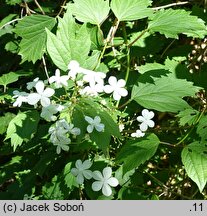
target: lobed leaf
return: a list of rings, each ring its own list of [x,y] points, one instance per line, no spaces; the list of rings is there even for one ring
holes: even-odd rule
[[[138,86],[135,85],[132,90],[132,94],[131,99],[134,100],[141,105],[146,108],[150,109],[154,109],[163,112],[177,112],[185,109],[190,107],[187,102],[186,102],[181,98],[188,96],[195,96],[195,94],[199,89],[199,88],[195,86],[194,87],[192,82],[187,82],[189,81],[163,76],[165,77],[157,78],[155,79],[154,83],[148,83],[144,84],[139,82]]]
[[[187,109],[180,112],[178,112],[180,113],[176,116],[180,118],[179,123],[182,126],[187,125],[185,124],[191,125],[195,124],[195,123],[199,116],[199,112],[198,111],[191,108],[189,109]]]
[[[18,72],[10,72],[6,74],[3,74],[0,78],[0,85],[4,86],[5,89],[7,85],[13,83],[17,81],[20,76],[27,76],[30,74],[28,73],[23,73],[16,71]]]
[[[45,28],[47,28],[50,30],[53,28],[56,23],[55,19],[51,17],[43,15],[33,15],[31,16],[27,16],[20,20],[16,26],[15,31],[15,33],[21,37],[22,37],[22,41],[20,43],[20,49],[19,53],[22,57],[22,62],[28,61],[32,61],[34,63],[39,59],[41,59],[46,50],[46,33]]]
[[[201,137],[201,140],[206,141],[207,141],[207,115],[203,115],[205,116],[202,116],[199,122],[196,130],[197,134]]]
[[[7,131],[6,138],[4,139],[11,139],[11,146],[13,147],[14,151],[16,150],[17,146],[21,146],[24,140],[27,141],[29,141],[32,137],[35,132],[36,132],[38,123],[39,121],[39,115],[37,111],[27,111],[18,114],[11,120],[8,126]]]
[[[152,1],[148,0],[112,0],[110,5],[112,10],[119,21],[130,21],[144,18],[148,17],[152,15],[153,11],[150,7],[149,9],[148,6],[150,6]]]
[[[156,32],[160,32],[158,33],[163,34],[168,38],[174,38],[178,39],[178,34],[184,34],[190,37],[195,37],[202,38],[206,35],[207,31],[204,21],[195,16],[190,15],[190,12],[180,9],[175,10],[171,9],[167,9],[165,10],[160,10],[156,12],[154,16],[152,16],[151,20],[148,27],[151,31]]]
[[[116,162],[121,163],[123,162],[123,165],[124,173],[138,167],[145,162],[151,158],[156,152],[160,142],[158,138],[155,134],[150,134],[150,135],[146,137],[141,139],[137,139],[134,141],[127,142],[122,148],[120,152],[118,154],[116,158]]]
[[[110,10],[109,4],[109,0],[83,0],[85,1],[79,0],[74,0],[74,4],[70,5],[69,3],[69,9],[70,7],[74,16],[75,14],[76,19],[82,22],[88,23],[86,22],[88,22],[92,24],[99,25],[106,19]]]
[[[206,153],[206,146],[198,142],[194,142],[184,148],[181,154],[182,160],[182,164],[183,162],[186,171],[189,177],[196,183],[198,187],[200,192],[202,192],[207,182],[207,165],[206,167],[207,161],[207,157],[204,153],[203,155],[204,150]]]
[[[83,67],[85,63],[89,53],[91,45],[90,36],[89,31],[88,33],[86,25],[82,25],[81,27],[77,24],[76,24],[74,19],[71,13],[68,9],[63,18],[59,18],[59,22],[56,35],[55,35],[48,30],[46,30],[47,34],[47,50],[51,58],[57,67],[58,67],[64,71],[68,70],[68,65],[71,59],[72,60],[77,60]]]

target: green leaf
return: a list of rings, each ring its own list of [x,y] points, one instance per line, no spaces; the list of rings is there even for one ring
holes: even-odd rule
[[[182,126],[187,125],[185,124],[191,125],[195,124],[195,123],[199,116],[199,112],[198,111],[191,108],[192,109],[187,109],[180,112],[178,112],[180,113],[176,116],[180,118],[179,123]]]
[[[20,49],[19,53],[22,57],[22,62],[28,61],[32,61],[34,63],[39,59],[41,59],[46,50],[46,33],[45,28],[47,28],[50,30],[53,28],[56,23],[55,19],[51,17],[43,15],[34,15],[30,16],[26,16],[16,24],[15,33],[22,37],[22,41],[20,43]]]
[[[68,68],[69,61],[71,60],[71,56],[70,51],[66,45],[52,33],[48,30],[46,28],[47,36],[47,50],[54,64],[59,68],[64,71],[66,71]]]
[[[132,90],[132,100],[134,100],[139,104],[146,108],[150,109],[154,109],[163,112],[177,112],[181,110],[183,110],[191,107],[181,98],[188,96],[195,96],[195,94],[199,89],[199,88],[195,86],[194,87],[192,82],[188,82],[188,81],[165,76],[160,78],[155,78],[155,79],[154,83],[148,83],[144,84],[139,82],[138,86],[135,85]]]
[[[42,187],[42,193],[45,199],[54,200],[63,200],[64,198],[64,194],[62,190],[61,189],[61,181],[60,177],[56,175],[56,176],[53,177],[51,183],[48,183]]]
[[[39,120],[39,113],[36,111],[26,111],[28,112],[23,112],[16,115],[16,117],[11,120],[8,126],[7,130],[7,134],[5,139],[11,139],[11,145],[15,151],[17,147],[18,146],[22,145],[23,141],[27,141],[26,142],[30,141],[37,129],[37,127]]]
[[[203,141],[207,141],[207,115],[203,115],[198,124],[197,129],[196,131],[199,136],[200,136]]]
[[[99,147],[99,148],[105,152],[109,145],[111,137],[112,136],[120,137],[119,127],[118,126],[112,118],[107,112],[106,110],[102,109],[98,103],[96,103],[89,99],[82,99],[76,106],[73,115],[73,122],[75,126],[80,128],[81,130],[81,136],[84,136],[86,132],[86,128],[88,125],[84,118],[87,116],[94,118],[96,116],[100,116],[101,120],[101,121],[105,126],[105,128],[103,132],[97,132],[94,128],[94,131],[90,134],[89,134],[92,141],[96,143]]]
[[[0,128],[0,134],[2,134],[6,132],[8,126],[10,121],[15,117],[15,114],[8,112],[6,113],[5,114],[5,115],[0,117],[0,123],[1,121]]]
[[[78,182],[77,184],[76,178],[75,176],[71,174],[72,162],[70,162],[66,164],[63,171],[64,181],[67,187],[70,189],[75,186],[78,187]]]
[[[183,10],[179,9],[175,10],[171,9],[167,9],[165,10],[161,10],[157,11],[150,22],[148,27],[151,31],[156,32],[163,34],[168,38],[174,38],[178,39],[178,34],[184,34],[191,37],[196,37],[203,38],[206,34],[206,28],[203,20],[198,18],[198,17],[190,15],[190,12]]]
[[[49,30],[45,31],[47,32],[47,50],[49,54],[55,65],[64,71],[68,70],[68,65],[71,59],[72,60],[76,60],[81,64],[79,65],[84,66],[90,50],[91,45],[90,36],[90,35],[85,24],[81,26],[75,23],[75,21],[71,14],[69,10],[65,13],[63,18],[58,18],[59,22],[56,35],[52,34]]]
[[[26,73],[12,72],[8,72],[10,73],[4,74],[0,77],[0,85],[4,86],[5,89],[8,84],[16,82],[20,76],[26,76],[30,74]]]
[[[92,24],[100,25],[106,18],[107,17],[110,10],[109,4],[109,0],[83,0],[85,1],[79,0],[74,0],[74,4],[70,5],[69,3],[69,9],[70,7],[74,16],[75,14],[76,19],[82,22],[88,23],[86,22],[88,22]]]
[[[151,158],[156,152],[160,142],[158,138],[155,134],[150,134],[150,135],[144,138],[129,142],[124,145],[121,150],[118,154],[116,158],[116,162],[121,163],[123,162],[124,173],[138,167],[145,162]]]
[[[112,10],[119,21],[130,21],[144,18],[149,16],[152,15],[153,11],[150,7],[149,9],[148,6],[150,6],[152,1],[148,0],[112,0],[110,5]]]
[[[206,146],[197,142],[195,142],[189,145],[184,148],[181,155],[182,159],[182,164],[183,162],[186,171],[189,177],[196,183],[198,187],[200,192],[202,192],[207,182],[207,168],[206,163],[207,165],[207,159],[206,155],[202,154],[201,153],[201,149],[203,149],[203,151],[206,151]]]
[[[7,23],[13,19],[18,15],[15,14],[10,14],[4,18],[0,21],[0,31],[2,27],[3,26]]]

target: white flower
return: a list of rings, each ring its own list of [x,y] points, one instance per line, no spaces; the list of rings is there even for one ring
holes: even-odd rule
[[[29,94],[25,92],[20,92],[17,90],[13,91],[14,96],[12,97],[17,99],[16,100],[13,104],[14,107],[18,107],[16,106],[20,107],[21,106],[23,102],[27,102],[27,98]]]
[[[66,86],[68,86],[68,82],[67,82],[69,78],[69,76],[67,75],[60,76],[60,70],[58,69],[56,69],[55,74],[56,75],[49,78],[49,83],[51,83],[55,82],[55,86],[56,88],[60,88],[64,86],[68,87]]]
[[[69,132],[62,127],[57,127],[57,123],[56,121],[56,126],[54,127],[55,126],[50,127],[48,132],[49,132],[50,135],[51,133],[50,140],[53,144],[57,146],[56,152],[58,153],[56,154],[60,154],[61,150],[61,149],[65,151],[68,151],[69,150],[69,146],[68,146],[71,142],[71,141],[67,136],[67,132]]]
[[[103,90],[104,86],[101,84],[94,84],[96,85],[86,86],[84,89],[80,90],[80,94],[82,95],[86,94],[84,95],[97,96],[99,95],[97,94],[103,92]]]
[[[76,82],[79,87],[83,87],[84,83],[82,80],[80,80]]]
[[[35,88],[35,86],[39,80],[39,77],[35,78],[32,82],[28,82],[27,85],[26,89],[27,88],[29,90],[31,90],[34,86]]]
[[[95,126],[95,129],[99,132],[103,131],[104,129],[104,124],[100,123],[101,122],[101,118],[99,116],[95,116],[95,117],[94,119],[88,116],[85,116],[85,120],[90,124],[87,126],[87,129],[88,133],[92,133],[94,129]]]
[[[125,127],[124,124],[119,124],[119,131],[122,132],[123,131]]]
[[[144,132],[145,131],[149,128],[147,127],[149,127],[153,128],[155,125],[154,121],[152,120],[151,120],[154,116],[154,112],[152,111],[150,111],[146,109],[142,110],[142,116],[138,116],[137,119],[138,122],[141,122],[140,126],[140,130]]]
[[[71,60],[68,66],[69,72],[68,74],[69,78],[72,78],[72,80],[75,80],[77,73],[81,72],[80,71],[80,67],[79,63],[75,60]]]
[[[128,92],[125,88],[124,88],[126,84],[125,80],[121,79],[117,81],[116,77],[112,76],[108,79],[109,85],[104,86],[104,91],[107,93],[112,93],[113,91],[113,96],[114,100],[120,100],[122,96],[123,97],[127,96]]]
[[[56,121],[57,117],[53,115],[63,110],[65,107],[61,105],[51,104],[50,105],[46,107],[42,107],[42,111],[40,116],[45,119],[45,120],[49,122],[52,121]]]
[[[112,190],[111,187],[116,187],[119,183],[117,179],[113,177],[111,177],[112,173],[112,169],[109,167],[107,167],[103,169],[103,174],[99,171],[94,171],[93,174],[93,178],[98,181],[95,181],[92,185],[92,190],[94,191],[98,191],[102,189],[102,193],[106,196],[110,196],[112,194]]]
[[[45,87],[44,83],[42,82],[44,81],[38,81],[35,86],[37,93],[32,93],[28,95],[28,103],[31,105],[36,105],[40,100],[41,105],[44,107],[48,106],[50,105],[50,101],[49,97],[50,97],[56,92],[53,89],[49,88],[44,89]]]
[[[70,123],[68,128],[68,132],[72,134],[73,135],[78,136],[76,135],[80,135],[81,131],[79,128],[75,127],[74,128],[74,124]]]
[[[60,119],[60,120],[56,122],[56,127],[59,128],[64,128],[64,130],[66,130],[68,132],[70,128],[69,124],[68,123],[65,119]]]
[[[144,136],[146,134],[144,133],[140,130],[136,130],[136,132],[131,134],[131,137],[134,137],[139,138]]]
[[[85,160],[82,164],[82,161],[81,160],[77,160],[75,164],[76,168],[72,168],[71,171],[71,172],[75,177],[76,175],[76,180],[78,184],[83,184],[84,180],[84,176],[87,179],[91,179],[92,177],[92,171],[88,169],[91,167],[92,163],[91,161],[87,160]]]
[[[91,85],[89,86],[96,86],[94,85],[99,84],[103,86],[104,84],[104,79],[106,76],[106,74],[102,72],[97,72],[85,69],[82,69],[82,73],[84,74],[83,79],[83,81],[87,82]]]

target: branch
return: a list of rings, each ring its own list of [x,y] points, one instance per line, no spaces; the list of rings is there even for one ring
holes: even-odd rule
[[[45,13],[40,5],[37,0],[34,0],[35,3],[42,13],[44,16],[45,14]]]
[[[62,12],[67,1],[65,0],[64,1],[61,6],[61,8],[56,17],[60,16],[60,15]]]
[[[12,20],[6,23],[2,26],[1,25],[0,30],[4,28],[4,27],[13,23],[14,22],[21,20],[22,19],[19,18]]]
[[[186,2],[181,2],[173,3],[166,5],[153,8],[151,9],[155,10],[158,10],[171,7],[176,6],[188,4],[191,2],[187,1],[184,1]]]

